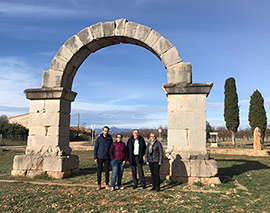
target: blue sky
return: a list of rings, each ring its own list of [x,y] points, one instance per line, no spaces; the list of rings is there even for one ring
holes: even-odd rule
[[[241,128],[248,127],[248,111],[250,95],[257,89],[261,92],[265,100],[265,106],[268,118],[270,118],[270,93],[269,89],[270,71],[270,0],[229,0],[225,1],[209,0],[200,1],[168,0],[124,0],[106,1],[58,0],[24,1],[0,0],[0,114],[6,114],[12,116],[28,112],[29,102],[23,93],[24,89],[41,87],[42,71],[49,68],[51,61],[58,50],[66,40],[86,27],[99,22],[111,21],[122,18],[148,26],[158,32],[176,46],[184,62],[191,62],[193,67],[193,82],[213,82],[214,86],[207,100],[207,119],[213,126],[224,126],[223,115],[224,83],[227,78],[232,77],[236,78],[239,99],[241,122]],[[163,126],[167,124],[167,99],[162,89],[162,84],[167,83],[166,72],[162,64],[150,51],[134,45],[122,44],[101,49],[87,58],[78,71],[73,84],[73,91],[79,92],[72,106],[71,123],[76,125],[76,114],[81,113],[81,123],[87,126],[93,124],[135,128]]]

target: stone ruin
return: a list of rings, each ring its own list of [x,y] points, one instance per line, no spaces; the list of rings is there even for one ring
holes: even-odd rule
[[[104,23],[100,22],[84,29],[66,41],[52,60],[49,70],[43,72],[42,88],[28,89],[24,91],[30,102],[30,110],[29,133],[25,154],[14,156],[12,175],[32,177],[44,173],[54,178],[63,178],[79,172],[79,157],[71,154],[71,149],[69,145],[69,132],[71,104],[75,99],[77,93],[72,90],[73,79],[80,66],[88,56],[98,50],[108,46],[123,43],[138,45],[147,49],[159,58],[166,70],[168,83],[162,86],[168,98],[168,140],[167,157],[161,169],[161,177],[179,181],[189,182],[198,181],[208,183],[218,181],[215,177],[217,173],[217,164],[215,160],[209,158],[206,148],[206,99],[214,83],[192,83],[192,68],[191,63],[184,63],[180,57],[177,49],[169,41],[154,30],[146,26],[123,19]]]

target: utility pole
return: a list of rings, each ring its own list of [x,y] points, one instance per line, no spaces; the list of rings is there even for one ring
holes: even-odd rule
[[[78,112],[78,126],[77,124],[78,127],[77,132],[77,136],[79,136],[79,132],[80,118],[80,114]]]

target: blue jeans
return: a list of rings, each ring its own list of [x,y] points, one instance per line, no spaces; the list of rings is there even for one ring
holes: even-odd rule
[[[112,170],[111,183],[111,187],[115,187],[116,177],[118,177],[117,183],[118,187],[121,187],[122,183],[121,184],[122,180],[123,173],[124,167],[122,161],[116,160],[112,160],[111,162],[112,166]]]

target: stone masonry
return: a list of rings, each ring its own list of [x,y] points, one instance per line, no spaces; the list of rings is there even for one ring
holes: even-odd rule
[[[71,149],[69,145],[68,131],[70,122],[70,107],[76,96],[75,92],[71,91],[74,77],[80,66],[89,55],[107,46],[123,43],[138,45],[152,52],[163,64],[167,73],[168,84],[164,84],[163,88],[168,98],[168,141],[167,158],[161,169],[161,176],[180,181],[184,180],[190,182],[199,180],[208,183],[217,173],[217,162],[210,158],[206,150],[206,98],[212,88],[212,83],[192,83],[191,63],[184,63],[181,58],[176,47],[172,45],[169,41],[151,28],[133,22],[129,22],[125,19],[118,20],[104,23],[100,22],[84,29],[66,41],[59,50],[53,59],[49,69],[43,72],[42,88],[25,90],[26,96],[30,101],[30,111],[29,136],[25,155],[15,156],[14,161],[12,175],[27,176],[34,176],[45,172],[54,178],[62,178],[78,171],[79,160],[77,156],[71,154]]]

